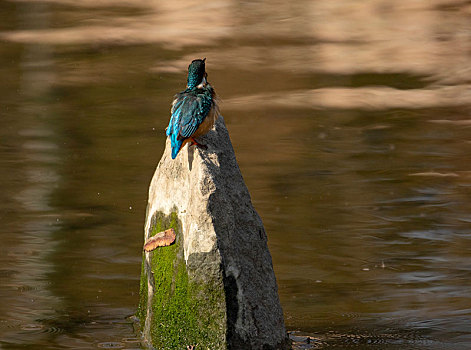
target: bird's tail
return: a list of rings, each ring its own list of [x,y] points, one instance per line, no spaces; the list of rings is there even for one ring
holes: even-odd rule
[[[178,153],[181,148],[183,141],[184,140],[178,140],[176,135],[172,133],[171,138],[171,146],[172,150],[171,155],[172,159],[175,159]]]

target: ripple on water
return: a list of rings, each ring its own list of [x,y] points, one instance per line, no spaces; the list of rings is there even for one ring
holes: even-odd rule
[[[122,342],[127,343],[140,343],[141,341],[141,339],[137,337],[126,337],[128,338],[124,338],[123,337]]]
[[[59,327],[47,327],[49,328],[45,328],[43,332],[45,333],[49,333],[54,334],[65,332],[63,331],[65,330]]]
[[[403,237],[411,239],[416,239],[432,241],[448,241],[452,240],[454,236],[452,231],[444,229],[432,229],[428,230],[413,230],[406,232],[402,232],[399,234]]]
[[[22,325],[19,326],[21,330],[31,332],[35,332],[55,334],[64,332],[64,329],[55,326],[47,327],[41,324],[37,324],[33,323],[32,324],[28,324]]]
[[[425,348],[430,349],[441,349],[444,344],[436,340],[426,337],[418,331],[395,331],[387,328],[382,331],[362,330],[358,330],[355,332],[341,332],[331,331],[324,334],[308,335],[304,335],[298,331],[290,332],[289,336],[293,343],[293,350],[310,349],[329,349],[354,348],[363,349],[365,345],[370,349],[421,349]]]
[[[120,349],[125,347],[124,343],[120,342],[102,342],[97,344],[99,348],[112,349]]]
[[[290,332],[289,335],[290,340],[292,341],[292,345],[294,350],[309,349],[320,349],[324,347],[324,346],[328,344],[323,342],[318,338],[316,338],[311,336],[299,334],[298,332]]]
[[[12,328],[16,328],[21,327],[21,323],[15,320],[0,320],[0,328],[5,328],[7,329]]]
[[[39,331],[43,330],[44,326],[40,324],[25,324],[27,325],[22,325],[20,328],[25,331]]]

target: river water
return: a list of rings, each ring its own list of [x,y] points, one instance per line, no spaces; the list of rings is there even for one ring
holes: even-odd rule
[[[222,99],[221,106],[244,178],[266,227],[287,327],[297,349],[471,349],[471,4],[467,1],[452,0],[382,1],[229,1],[183,2],[104,0],[5,0],[0,2],[0,305],[0,349],[43,349],[142,348],[129,317],[137,308],[144,219],[148,185],[164,146],[164,133],[173,94],[185,88],[185,71],[191,59],[206,57],[209,79]]]

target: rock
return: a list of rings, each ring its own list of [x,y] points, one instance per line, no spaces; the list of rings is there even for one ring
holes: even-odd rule
[[[172,161],[169,139],[150,186],[145,228],[145,241],[158,232],[171,228],[175,229],[176,239],[175,244],[144,253],[141,280],[141,299],[138,313],[146,340],[156,347],[166,349],[181,349],[198,344],[197,349],[261,349],[290,349],[290,342],[286,333],[271,257],[267,245],[267,237],[261,220],[252,205],[250,196],[239,169],[224,121],[221,116],[212,131],[199,140],[209,148],[205,150],[194,147],[184,147]]]

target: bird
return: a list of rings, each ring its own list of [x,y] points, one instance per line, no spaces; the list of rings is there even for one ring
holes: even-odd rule
[[[176,158],[180,150],[187,144],[190,146],[195,145],[203,149],[208,148],[194,139],[204,135],[212,129],[219,115],[219,110],[215,91],[211,85],[206,81],[208,76],[205,69],[205,64],[206,58],[203,59],[196,59],[191,62],[188,68],[187,86],[185,90],[176,94],[172,103],[170,120],[166,132],[167,137],[170,137],[171,143],[171,155],[172,159]]]

